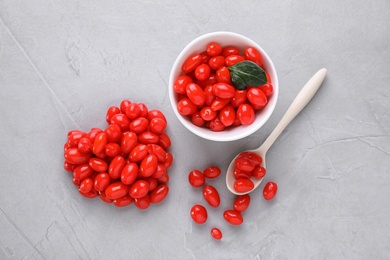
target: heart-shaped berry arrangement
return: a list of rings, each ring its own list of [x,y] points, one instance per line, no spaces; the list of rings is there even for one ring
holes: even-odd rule
[[[128,100],[123,100],[119,107],[115,106],[109,107],[106,114],[106,120],[109,125],[103,130],[99,128],[92,128],[88,133],[80,130],[73,130],[67,133],[67,141],[64,146],[64,169],[73,173],[73,182],[78,188],[81,195],[88,198],[94,198],[98,196],[106,203],[112,203],[116,206],[123,207],[130,205],[134,201],[136,208],[145,209],[149,207],[151,203],[158,203],[165,199],[169,191],[167,184],[169,177],[167,170],[173,162],[173,155],[167,151],[171,144],[170,138],[166,133],[167,121],[163,113],[157,109],[149,110],[144,103],[133,103]]]

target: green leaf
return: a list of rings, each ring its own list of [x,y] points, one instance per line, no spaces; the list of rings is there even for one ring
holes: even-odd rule
[[[236,88],[241,90],[246,89],[247,86],[260,86],[266,83],[267,81],[266,75],[264,70],[259,66],[255,63],[251,61],[245,60],[229,67],[228,68],[230,72],[231,78],[233,84]]]
[[[235,88],[239,90],[245,90],[247,86],[244,80],[236,74],[234,73],[229,74],[231,75],[231,80]]]

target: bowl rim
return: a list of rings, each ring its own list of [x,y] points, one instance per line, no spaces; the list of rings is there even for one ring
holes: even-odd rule
[[[273,113],[277,103],[279,94],[279,86],[277,74],[275,67],[271,59],[261,46],[246,36],[234,32],[224,31],[217,31],[215,32],[210,32],[199,36],[187,44],[178,55],[171,69],[170,73],[168,89],[170,102],[173,110],[176,116],[183,125],[191,132],[198,136],[208,140],[220,142],[238,140],[249,136],[260,129],[268,120]],[[274,90],[272,97],[272,106],[267,109],[266,113],[262,115],[262,120],[255,125],[241,126],[219,132],[214,132],[206,128],[199,127],[193,124],[178,112],[177,108],[177,104],[175,96],[176,94],[173,89],[174,78],[177,73],[177,69],[180,65],[179,62],[190,55],[189,51],[200,43],[209,38],[226,37],[226,36],[244,40],[246,42],[255,47],[261,52],[263,59],[267,61],[268,72],[269,72],[272,79],[272,83]],[[237,131],[233,134],[230,133],[239,128],[247,128],[242,131]],[[229,134],[220,134],[224,132]],[[213,39],[209,40],[213,42]],[[264,111],[263,109],[260,113]]]

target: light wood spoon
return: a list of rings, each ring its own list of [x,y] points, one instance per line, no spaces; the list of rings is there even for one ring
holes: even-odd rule
[[[266,154],[268,150],[278,137],[281,133],[288,125],[299,113],[308,103],[313,97],[321,85],[325,78],[327,71],[324,67],[318,71],[306,84],[298,94],[278,124],[269,136],[259,148],[252,150],[247,150],[247,152],[254,152],[260,155],[263,158],[262,165],[266,169]],[[235,191],[234,186],[235,178],[233,174],[234,166],[235,168],[234,162],[238,155],[232,160],[229,166],[227,171],[226,178],[226,184],[228,189],[233,193],[237,195],[241,195],[249,193],[256,189],[260,184],[264,178],[259,179],[251,178],[254,184],[254,188],[247,192],[241,193]]]

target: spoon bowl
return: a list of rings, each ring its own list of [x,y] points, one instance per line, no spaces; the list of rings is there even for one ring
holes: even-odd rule
[[[237,195],[244,195],[251,192],[257,188],[261,183],[263,179],[264,178],[258,179],[252,177],[251,179],[254,184],[254,188],[250,191],[246,192],[239,192],[235,191],[234,186],[235,178],[233,174],[233,172],[235,167],[234,162],[240,154],[237,154],[233,159],[228,168],[226,178],[226,183],[229,190],[233,193]],[[261,166],[265,168],[266,170],[266,156],[267,150],[263,147],[259,147],[258,149],[242,151],[245,152],[251,152],[259,154],[263,160],[262,161]]]
[[[257,149],[244,151],[247,152],[253,152],[258,154],[263,158],[261,166],[266,167],[266,154],[269,149],[282,132],[288,125],[310,101],[318,90],[325,78],[327,71],[324,67],[312,76],[312,77],[305,85],[298,94],[278,124],[261,146]],[[229,166],[227,171],[226,178],[226,184],[228,189],[233,193],[237,195],[243,195],[251,192],[257,188],[262,182],[263,178],[257,179],[252,177],[251,179],[254,184],[254,188],[247,192],[237,192],[234,188],[235,178],[233,174],[234,168],[234,163],[239,154],[232,160]]]

